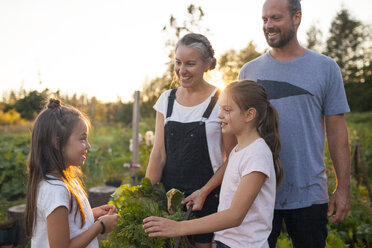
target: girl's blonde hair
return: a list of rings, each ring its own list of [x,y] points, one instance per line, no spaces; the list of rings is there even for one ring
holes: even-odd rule
[[[281,150],[281,146],[278,126],[279,118],[276,109],[272,106],[268,100],[267,94],[262,85],[250,80],[235,81],[225,87],[224,92],[230,95],[232,99],[239,107],[243,112],[251,108],[255,108],[257,113],[256,122],[256,127],[258,132],[268,145],[273,155],[275,174],[276,172],[276,183],[278,188],[283,178],[283,171],[279,155]]]
[[[28,174],[28,180],[25,215],[25,220],[26,234],[31,237],[33,232],[34,226],[36,222],[37,210],[37,191],[39,183],[43,180],[54,180],[46,176],[51,173],[58,174],[59,179],[63,181],[66,185],[71,194],[70,203],[70,211],[72,211],[74,202],[76,202],[77,206],[75,214],[75,220],[79,211],[81,218],[81,227],[86,223],[86,217],[80,193],[81,189],[86,196],[86,193],[82,186],[82,173],[80,168],[76,166],[66,166],[65,160],[63,154],[63,149],[66,145],[76,125],[81,121],[85,122],[89,128],[90,123],[88,118],[81,112],[72,106],[62,105],[60,101],[55,99],[50,99],[44,109],[37,117],[33,126],[29,156],[27,164]]]

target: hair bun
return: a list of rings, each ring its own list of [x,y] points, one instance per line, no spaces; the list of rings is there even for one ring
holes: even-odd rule
[[[61,101],[57,99],[51,98],[50,97],[48,105],[46,106],[50,109],[52,109],[61,107]]]
[[[214,56],[211,60],[211,64],[209,70],[211,70],[215,69],[217,62],[216,58]]]

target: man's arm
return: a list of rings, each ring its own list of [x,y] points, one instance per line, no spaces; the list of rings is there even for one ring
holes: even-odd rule
[[[350,155],[348,139],[348,134],[345,119],[343,114],[336,115],[326,116],[325,121],[328,144],[331,160],[332,160],[336,176],[336,187],[331,197],[328,210],[328,216],[331,216],[336,209],[336,213],[331,217],[330,224],[344,220],[350,208]]]

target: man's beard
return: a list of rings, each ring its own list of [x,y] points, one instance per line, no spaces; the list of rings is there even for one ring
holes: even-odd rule
[[[281,34],[280,29],[274,28],[270,28],[266,30],[265,31],[265,37],[269,46],[273,48],[281,48],[285,46],[295,35],[295,27],[292,22],[289,32],[287,33],[282,33]],[[275,32],[279,33],[279,40],[273,41],[268,37],[268,33],[272,33],[270,32]]]

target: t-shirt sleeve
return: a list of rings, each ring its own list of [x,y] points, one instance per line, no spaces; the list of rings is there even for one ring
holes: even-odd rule
[[[241,168],[240,169],[242,177],[249,174],[253,172],[260,172],[264,174],[268,177],[270,177],[270,166],[273,166],[271,162],[269,157],[265,155],[267,154],[258,153],[246,160],[246,162],[241,164]]]
[[[238,80],[242,80],[246,79],[245,72],[246,68],[246,64],[244,65],[243,66],[239,72],[238,76]]]
[[[63,206],[70,210],[70,194],[67,188],[63,185],[53,182],[44,182],[41,186],[39,190],[39,197],[37,197],[41,200],[38,202],[38,207],[41,211],[42,215],[46,218],[57,208],[61,206]]]
[[[156,111],[164,115],[165,117],[167,108],[168,101],[168,97],[170,93],[170,90],[168,90],[162,93],[153,107]]]
[[[332,61],[331,65],[329,78],[327,90],[325,95],[324,104],[324,115],[328,116],[330,115],[334,115],[343,113],[350,112],[347,100],[345,91],[342,77],[341,72],[338,66],[335,61]]]

